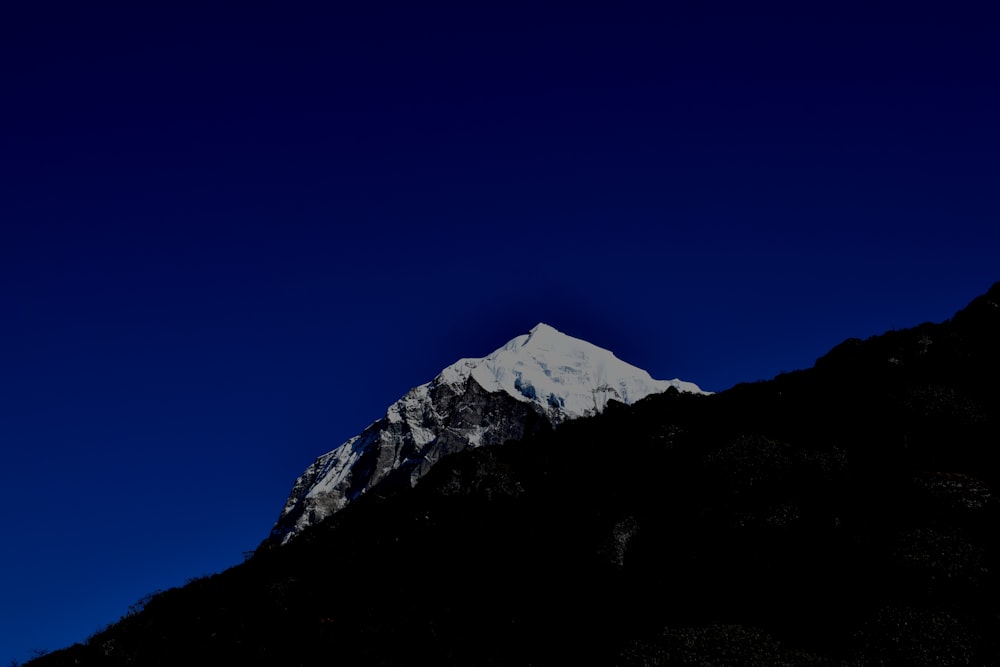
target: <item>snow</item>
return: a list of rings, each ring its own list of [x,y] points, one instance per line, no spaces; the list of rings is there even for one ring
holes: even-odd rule
[[[516,337],[490,355],[480,359],[462,359],[445,369],[436,380],[451,383],[463,382],[470,375],[487,391],[503,391],[520,400],[535,403],[560,421],[594,414],[603,410],[610,398],[629,404],[648,396],[674,387],[681,391],[703,393],[696,384],[679,380],[655,380],[646,371],[620,360],[611,352],[586,341],[569,336],[544,323],[539,323],[527,334]]]

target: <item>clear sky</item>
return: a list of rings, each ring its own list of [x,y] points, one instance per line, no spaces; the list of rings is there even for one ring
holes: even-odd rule
[[[1000,278],[1000,112],[998,20],[943,4],[865,5],[857,11],[812,2],[771,10],[754,3],[574,3],[563,5],[380,3],[130,3],[26,2],[0,9],[0,515],[0,662],[73,643],[121,616],[138,597],[235,564],[267,535],[296,476],[313,460],[381,416],[389,404],[461,356],[482,356],[541,321],[605,347],[663,380],[679,377],[713,391],[805,367],[841,340],[947,318]]]

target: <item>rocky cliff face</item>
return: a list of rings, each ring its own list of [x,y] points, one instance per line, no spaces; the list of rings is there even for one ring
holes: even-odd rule
[[[541,323],[525,335],[519,336],[488,356],[480,359],[462,359],[445,369],[431,382],[414,388],[388,409],[386,415],[340,446],[318,458],[296,482],[269,539],[284,544],[307,527],[336,512],[379,483],[416,483],[441,457],[469,448],[500,444],[558,424],[566,420],[600,413],[611,400],[628,404],[672,387],[682,391],[702,393],[696,385],[678,380],[662,381],[652,379],[647,372],[617,359],[611,352],[565,334]]]

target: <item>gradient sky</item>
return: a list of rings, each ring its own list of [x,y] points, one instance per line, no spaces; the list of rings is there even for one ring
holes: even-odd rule
[[[0,9],[0,448],[0,662],[82,641],[145,594],[232,566],[267,535],[297,475],[313,460],[381,416],[389,404],[461,356],[482,356],[541,321],[605,347],[662,379],[681,377],[712,391],[807,366],[841,340],[948,318],[1000,278],[1000,103],[997,17],[941,5],[818,9],[812,2],[778,10],[699,2],[680,10],[625,2],[445,7],[421,3],[283,4],[262,2],[130,4],[28,2]]]

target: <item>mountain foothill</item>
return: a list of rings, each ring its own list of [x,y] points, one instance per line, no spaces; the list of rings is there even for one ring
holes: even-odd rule
[[[539,421],[518,440],[446,452],[417,479],[388,476],[285,543],[267,538],[246,563],[155,596],[88,640],[33,661],[31,665],[172,665],[197,663],[247,665],[679,665],[946,666],[1000,664],[1000,504],[1000,282],[947,320],[840,343],[808,368],[712,394],[666,388],[629,403],[611,399],[601,412],[553,423]]]

